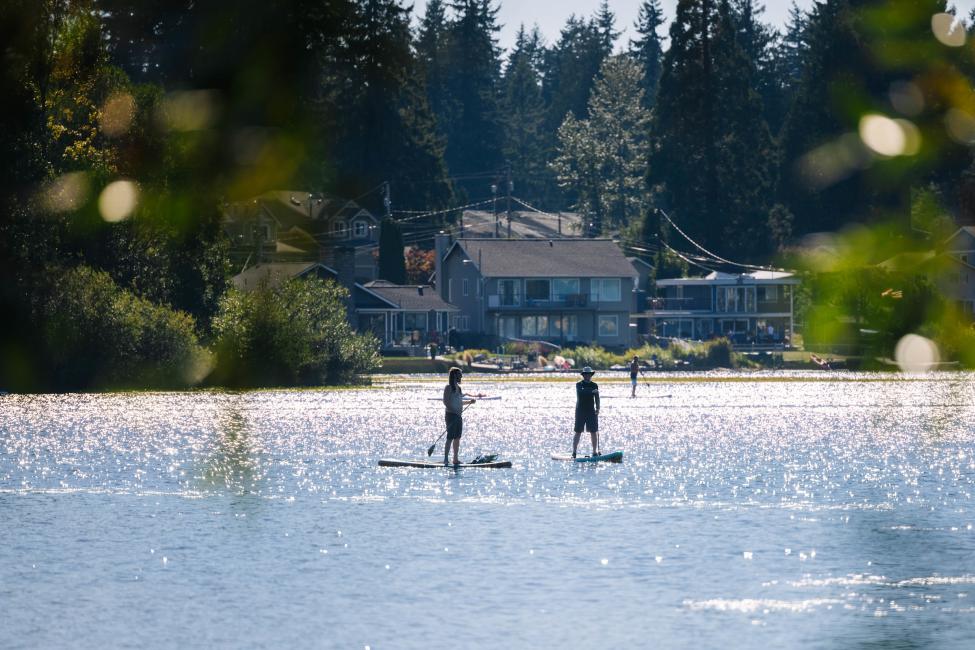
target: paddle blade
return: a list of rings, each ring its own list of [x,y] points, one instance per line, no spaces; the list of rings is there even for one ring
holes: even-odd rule
[[[436,443],[432,444],[427,450],[427,453],[428,457],[432,455],[435,449],[436,445]]]

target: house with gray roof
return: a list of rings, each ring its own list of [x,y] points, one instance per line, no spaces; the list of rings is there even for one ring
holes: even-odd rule
[[[784,345],[790,343],[794,329],[794,289],[801,281],[790,272],[770,270],[759,270],[748,273],[734,274],[714,271],[704,277],[660,279],[655,282],[659,296],[649,299],[647,311],[634,315],[639,334],[652,334],[664,337],[703,340],[718,336],[726,336],[734,342],[768,345]]]
[[[372,332],[383,344],[384,350],[399,349],[409,350],[435,343],[444,343],[453,318],[461,310],[447,302],[430,285],[400,285],[380,280],[356,286],[354,297],[357,331],[362,332]]]
[[[442,299],[460,309],[452,325],[459,331],[496,336],[503,340],[540,340],[560,345],[595,344],[616,349],[632,344],[630,316],[635,309],[637,271],[616,243],[607,239],[458,239],[451,244],[445,234],[436,236],[436,267],[437,289]]]

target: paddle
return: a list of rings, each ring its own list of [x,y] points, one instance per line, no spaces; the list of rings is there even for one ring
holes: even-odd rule
[[[446,427],[436,439],[433,444],[431,444],[427,450],[428,457],[432,455],[435,449],[437,444],[442,437],[446,434],[448,429]],[[462,412],[466,411],[473,402],[463,407]]]
[[[644,375],[642,370],[640,370],[639,373],[642,379],[645,386],[649,389],[651,389],[650,385],[646,379]],[[655,395],[649,396],[652,398],[669,398],[671,397],[670,393],[665,395]]]
[[[472,396],[473,397],[480,401],[488,401],[499,400],[503,398],[500,396],[485,396],[480,394]],[[427,398],[428,401],[442,401],[442,398]]]

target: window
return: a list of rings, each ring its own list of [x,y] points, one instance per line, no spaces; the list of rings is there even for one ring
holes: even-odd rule
[[[502,306],[516,306],[520,305],[520,280],[499,280],[499,287],[500,301]]]
[[[469,279],[465,278],[462,281],[462,295],[466,297],[469,296]]]
[[[567,296],[580,294],[580,282],[578,278],[563,278],[552,280],[554,300],[565,301]]]
[[[448,284],[447,291],[448,295],[447,298],[447,302],[451,302],[453,301],[452,282],[452,278],[448,280]]]
[[[758,297],[759,301],[772,302],[777,301],[777,286],[773,285],[761,287],[758,288],[759,295]]]
[[[418,330],[423,331],[427,331],[427,313],[423,312],[408,312],[404,314],[404,329],[408,331]]]
[[[522,332],[522,336],[529,337],[547,337],[549,334],[549,318],[545,315],[537,316],[525,316],[521,318]]]
[[[366,238],[368,231],[368,226],[366,222],[360,221],[355,221],[353,227],[354,237],[358,239],[359,238]]]
[[[546,301],[550,300],[550,281],[547,279],[525,279],[525,295],[528,300],[542,301]]]
[[[606,338],[619,337],[619,319],[618,315],[600,315],[598,318],[598,336]]]
[[[599,279],[595,278],[590,280],[590,297],[592,301],[603,302],[619,302],[621,299],[621,284],[619,278],[603,278]]]
[[[455,316],[454,323],[454,327],[459,331],[469,331],[470,327],[470,320],[469,316],[464,315]]]
[[[500,317],[498,323],[498,335],[504,338],[517,338],[517,318],[512,316]]]
[[[333,235],[341,238],[347,236],[347,223],[343,220],[338,220],[333,223],[332,231]]]
[[[571,339],[577,335],[577,327],[578,319],[576,315],[567,315],[569,316],[555,317],[551,317],[551,335],[554,337],[563,337]]]

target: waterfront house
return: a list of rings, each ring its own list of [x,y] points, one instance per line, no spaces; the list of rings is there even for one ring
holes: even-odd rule
[[[460,312],[459,308],[444,301],[434,288],[428,285],[399,285],[381,280],[356,286],[354,297],[357,331],[362,332],[372,332],[383,344],[384,351],[401,350],[417,353],[417,349],[433,343],[444,344],[453,317]]]
[[[935,281],[942,295],[948,300],[956,304],[959,309],[970,318],[975,319],[975,227],[967,226],[960,228],[945,241],[945,254],[947,258],[936,277]]]
[[[436,236],[436,267],[437,289],[442,299],[460,309],[452,324],[458,331],[498,337],[503,340],[541,340],[559,345],[576,344],[597,344],[614,349],[629,346],[633,340],[628,321],[636,303],[636,280],[638,273],[616,243],[607,239],[509,239],[477,238],[459,239],[450,244],[446,234]]]
[[[801,281],[789,272],[760,270],[741,274],[713,272],[702,278],[656,279],[658,296],[650,299],[647,311],[636,316],[640,332],[664,337],[703,340],[724,335],[737,344],[789,345],[794,329],[794,289]]]

